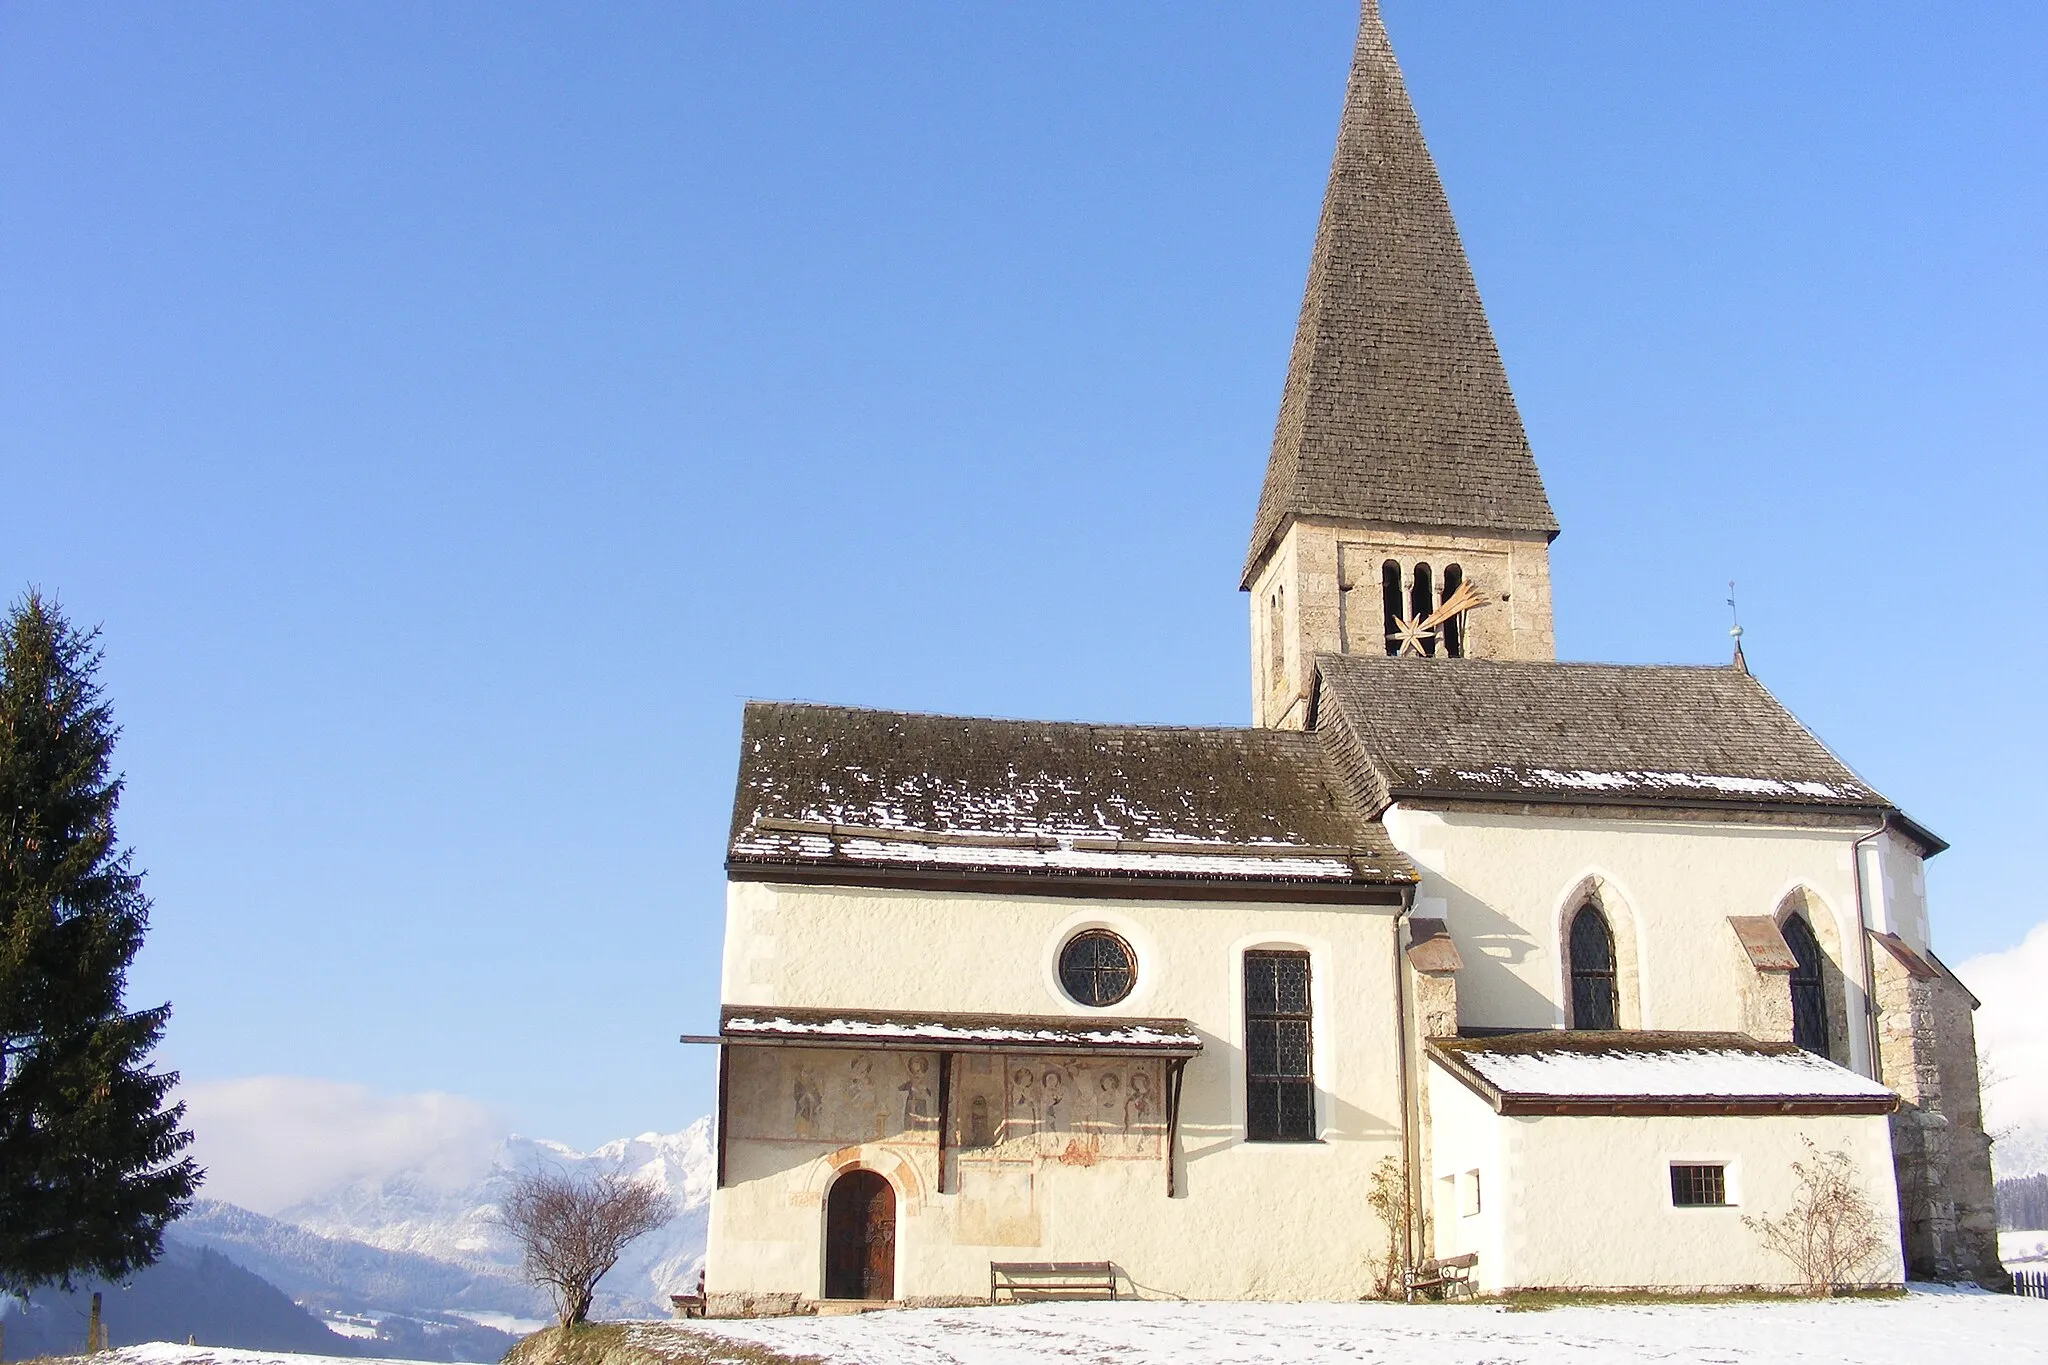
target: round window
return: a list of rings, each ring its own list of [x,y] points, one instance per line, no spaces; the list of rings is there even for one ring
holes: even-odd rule
[[[1135,955],[1126,941],[1111,931],[1096,929],[1084,931],[1068,941],[1061,950],[1058,968],[1061,984],[1070,997],[1083,1005],[1105,1007],[1120,1002],[1130,994],[1135,985],[1136,965]]]

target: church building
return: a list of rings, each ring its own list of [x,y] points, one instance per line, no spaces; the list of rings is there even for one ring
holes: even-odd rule
[[[1744,667],[1561,663],[1555,658],[1547,550],[1559,532],[1446,200],[1376,8],[1366,1],[1272,447],[1238,584],[1250,601],[1250,727],[1194,728],[983,719],[804,704],[747,705],[728,852],[716,1143],[706,1286],[713,1313],[803,1312],[835,1299],[964,1304],[1067,1278],[1143,1298],[1352,1300],[1399,1281],[1401,1266],[1457,1258],[1480,1293],[1549,1288],[1695,1290],[1796,1286],[1800,1274],[1757,1233],[1799,1197],[1798,1165],[1839,1162],[1876,1211],[1884,1242],[1858,1280],[2000,1278],[1968,992],[1932,952],[1922,864],[1945,845],[1823,747]]]

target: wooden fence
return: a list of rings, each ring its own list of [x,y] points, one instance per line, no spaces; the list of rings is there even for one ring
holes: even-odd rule
[[[2048,1271],[2028,1271],[2024,1270],[2013,1273],[2014,1291],[2018,1295],[2040,1299],[2048,1299]]]

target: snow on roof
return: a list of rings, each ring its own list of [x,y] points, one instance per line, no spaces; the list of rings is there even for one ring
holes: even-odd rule
[[[1125,847],[1113,851],[1019,842],[1016,846],[980,841],[970,844],[939,844],[918,840],[913,833],[891,838],[853,834],[789,834],[771,828],[734,839],[732,850],[735,856],[792,858],[821,861],[839,858],[862,864],[1082,873],[1114,873],[1278,880],[1351,881],[1356,875],[1352,862],[1342,856],[1314,855],[1275,845],[1267,855],[1256,846],[1217,845],[1214,853],[1200,852],[1180,843],[1168,852]]]
[[[1521,788],[1539,787],[1561,792],[1644,793],[1696,792],[1738,797],[1803,798],[1824,801],[1868,801],[1867,791],[1856,784],[1655,770],[1596,771],[1584,769],[1560,770],[1542,766],[1524,768],[1506,764],[1473,770],[1452,765],[1444,771],[1459,784]],[[1428,786],[1438,770],[1430,765],[1418,765],[1415,770],[1417,782]]]
[[[1504,1113],[1750,1108],[1797,1112],[1815,1111],[1888,1112],[1897,1102],[1892,1090],[1791,1044],[1767,1043],[1734,1034],[1533,1033],[1487,1040],[1440,1040],[1430,1045],[1433,1058]]]
[[[1538,800],[1548,802],[1647,802],[1831,809],[1865,814],[1890,808],[1890,803],[1838,759],[1752,676],[1734,668],[1463,659],[1454,662],[1366,655],[1319,655],[1319,723],[1349,730],[1390,799],[1438,795],[1470,800]]]
[[[1416,874],[1377,822],[1365,818],[1315,735],[1250,729],[1122,726],[954,717],[758,701],[746,707],[728,864],[815,868],[815,875],[1018,874],[1051,878],[1161,878],[1239,883],[1382,887],[1414,881]]]
[[[1105,1019],[1100,1022],[1056,1016],[1015,1016],[949,1013],[763,1009],[732,1006],[723,1011],[720,1034],[728,1040],[919,1049],[1101,1051],[1189,1056],[1201,1049],[1200,1037],[1184,1019]]]

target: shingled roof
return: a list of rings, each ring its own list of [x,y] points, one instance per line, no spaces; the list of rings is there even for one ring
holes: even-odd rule
[[[1890,810],[1890,803],[1838,760],[1752,676],[1730,667],[1622,665],[1345,655],[1318,656],[1317,724],[1332,731],[1332,745],[1353,756],[1353,777],[1380,802],[1418,796],[1579,803],[1609,801]]]
[[[1812,1114],[1886,1114],[1897,1110],[1900,1097],[1890,1089],[1787,1042],[1762,1042],[1742,1034],[1641,1031],[1624,1032],[1552,1031],[1485,1039],[1433,1039],[1427,1045],[1428,1057],[1502,1114],[1514,1116],[1565,1115]]]
[[[1556,534],[1557,528],[1437,172],[1421,133],[1374,0],[1366,1],[1275,433],[1243,575],[1243,587],[1291,519],[1302,517]]]
[[[859,880],[880,871],[1060,878],[1065,885],[1097,879],[1347,887],[1405,884],[1416,876],[1379,824],[1363,816],[1316,735],[1245,729],[1150,727],[970,718],[804,704],[754,702],[746,707],[727,866],[736,875],[778,867]]]

